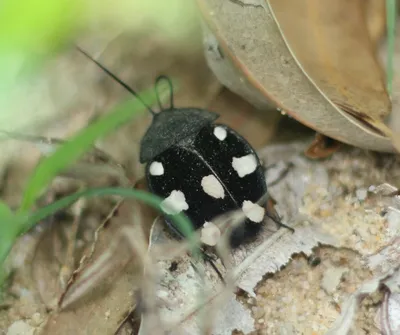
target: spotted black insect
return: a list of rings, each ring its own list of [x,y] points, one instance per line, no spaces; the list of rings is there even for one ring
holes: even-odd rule
[[[230,238],[231,247],[236,247],[253,238],[259,233],[266,216],[270,216],[266,208],[266,201],[258,203],[267,194],[267,188],[264,171],[256,152],[246,140],[231,128],[223,124],[213,123],[220,115],[206,110],[194,108],[175,108],[173,101],[173,90],[171,82],[167,77],[161,76],[156,80],[155,89],[162,80],[166,80],[170,87],[169,107],[163,108],[157,96],[161,111],[156,113],[142,101],[139,95],[107,69],[83,51],[78,49],[142,102],[153,116],[151,124],[141,141],[140,162],[146,165],[146,177],[149,190],[164,199],[161,206],[166,214],[166,222],[173,232],[183,238],[182,232],[172,223],[171,216],[182,212],[191,219],[195,229],[202,229],[202,243],[214,246],[217,241],[207,236],[206,232],[211,229],[218,232],[218,228],[212,223],[213,218],[232,210],[242,209],[246,217],[245,221],[233,229]],[[275,222],[286,227],[281,223],[275,217]]]

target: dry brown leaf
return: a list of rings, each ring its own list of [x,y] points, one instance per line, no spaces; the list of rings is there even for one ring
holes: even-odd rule
[[[224,88],[218,96],[211,103],[207,108],[218,113],[221,117],[216,121],[219,123],[223,123],[234,129],[250,143],[254,148],[258,149],[264,147],[274,135],[277,129],[278,123],[282,116],[278,113],[264,113],[256,108],[239,96],[225,88]]]
[[[340,143],[325,136],[321,134],[317,133],[314,140],[305,152],[305,154],[308,158],[317,159],[322,158],[326,158],[330,156],[334,153],[339,149],[341,144]]]
[[[296,57],[306,72],[323,92],[344,111],[365,122],[370,120],[381,121],[389,114],[390,102],[385,87],[383,71],[377,61],[365,22],[364,14],[366,3],[362,0],[342,0],[330,2],[315,0],[303,0],[292,2],[285,0],[270,0],[271,7],[283,33]]]
[[[197,0],[203,16],[207,59],[210,66],[222,83],[257,106],[267,108],[273,103],[304,124],[328,136],[349,144],[368,149],[392,152],[393,148],[389,138],[390,130],[385,125],[382,118],[388,115],[390,108],[390,102],[384,86],[383,72],[376,59],[364,16],[366,9],[360,0],[348,1],[322,2],[314,0],[290,2],[258,0],[235,1]]]
[[[88,246],[84,252],[85,257],[81,259],[81,264],[70,279],[64,292],[59,297],[58,303],[62,310],[55,311],[46,324],[43,334],[68,334],[73,333],[114,334],[134,307],[135,303],[135,298],[133,294],[141,277],[142,269],[132,253],[130,245],[123,237],[122,231],[123,227],[129,226],[130,231],[138,238],[139,232],[134,229],[144,230],[146,240],[149,235],[150,226],[138,225],[131,225],[134,216],[140,215],[135,210],[138,204],[133,201],[124,200],[120,205],[108,225],[103,225],[96,238],[93,245]],[[140,207],[140,212],[145,219],[152,222],[155,218],[156,212],[148,206],[144,205]],[[143,190],[147,188],[143,178],[136,183],[135,188]],[[46,294],[48,301],[53,302],[55,295]],[[47,280],[50,276],[45,272]],[[55,282],[50,278],[49,283]]]
[[[120,323],[131,310],[134,303],[134,297],[133,293],[141,273],[127,243],[120,239],[117,248],[113,250],[111,267],[113,270],[108,272],[107,278],[98,283],[94,287],[78,300],[73,300],[72,304],[68,303],[68,307],[60,312],[55,312],[48,321],[44,329],[43,334],[79,334],[83,333],[94,334],[114,334]],[[91,261],[87,262],[75,280],[74,285],[70,286],[64,298],[65,304],[79,288],[79,285],[85,285],[85,270],[87,270],[110,249],[111,242],[115,239],[121,226],[125,225],[131,216],[131,203],[127,201],[121,206],[118,217],[114,218],[112,224],[102,231],[96,244],[96,248]]]

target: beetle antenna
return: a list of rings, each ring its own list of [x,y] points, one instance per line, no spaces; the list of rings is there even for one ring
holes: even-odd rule
[[[279,227],[283,227],[287,229],[292,231],[293,234],[295,231],[295,229],[294,228],[287,225],[281,222],[279,216],[278,218],[275,216],[271,214],[270,214],[267,210],[265,215],[277,224]]]
[[[217,267],[214,262],[214,259],[203,250],[202,253],[204,261],[209,263],[216,273],[223,284],[226,285],[225,279],[223,277],[221,273]]]
[[[173,86],[172,82],[170,78],[164,75],[161,75],[156,79],[155,84],[155,88],[156,96],[160,109],[162,110],[164,109],[161,103],[160,96],[159,98],[158,86],[160,82],[164,80],[168,83],[170,91],[170,105],[168,109],[172,109],[174,108],[173,97]]]
[[[138,99],[148,110],[153,116],[157,114],[143,101],[143,100],[132,88],[120,79],[109,70],[102,65],[102,64],[97,61],[91,56],[86,52],[78,46],[76,46],[77,50],[79,51],[98,66],[100,68],[108,75],[112,78]],[[157,98],[158,100],[158,96],[157,94]]]

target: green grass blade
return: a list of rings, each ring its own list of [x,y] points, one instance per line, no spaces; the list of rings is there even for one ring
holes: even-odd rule
[[[13,216],[13,214],[11,210],[4,202],[0,201],[0,219],[3,220],[4,218],[8,218]],[[0,228],[3,227],[3,224],[0,224]]]
[[[396,23],[397,11],[396,4],[396,0],[386,0],[387,32],[387,89],[390,97],[392,97],[392,89],[394,72],[393,65],[393,60],[395,43]]]
[[[14,216],[9,207],[4,203],[0,201],[0,260],[8,254],[10,248],[14,240],[16,231],[18,228],[15,224]]]
[[[26,216],[16,216],[6,204],[0,201],[0,287],[2,284],[3,280],[5,277],[5,273],[2,267],[3,262],[7,256],[11,249],[17,236],[21,226],[23,225],[24,219],[26,223]]]
[[[35,224],[60,210],[69,206],[82,197],[88,198],[113,195],[117,195],[122,197],[135,199],[145,203],[160,211],[161,211],[160,206],[162,199],[148,192],[133,189],[121,188],[94,188],[75,193],[65,197],[51,204],[39,209],[31,215],[24,229],[19,233],[23,234],[33,227]],[[193,231],[193,227],[190,221],[184,214],[178,214],[180,215],[170,216],[178,228],[187,238],[191,238]]]
[[[78,192],[60,199],[53,203],[37,210],[28,217],[25,215],[12,215],[11,212],[13,222],[6,223],[19,228],[18,231],[13,230],[0,244],[0,266],[2,266],[17,237],[26,233],[39,222],[49,216],[69,206],[82,197],[88,198],[115,195],[127,198],[135,199],[145,203],[159,210],[161,210],[160,206],[162,199],[148,192],[138,190],[122,188],[96,188]],[[191,244],[193,255],[198,256],[198,242],[194,240],[193,229],[192,223],[190,221],[184,214],[178,214],[180,215],[171,216],[171,218],[178,228],[187,237]]]
[[[143,111],[144,108],[140,101],[136,99],[124,103],[118,107],[115,111],[108,114],[99,119],[95,122],[79,132],[69,141],[62,145],[52,154],[41,161],[29,179],[26,189],[24,193],[21,205],[18,211],[19,213],[27,212],[33,205],[36,199],[58,173],[71,165],[78,159],[91,147],[98,138],[105,136],[132,119],[138,112]],[[156,98],[154,92],[147,92],[142,95],[144,100],[150,103],[155,102]]]
[[[6,204],[0,201],[0,249],[1,249],[4,243],[4,241],[11,238],[12,239],[15,235],[18,230],[18,226],[17,226],[15,221],[16,217],[15,216],[10,209]]]
[[[16,236],[1,236],[0,241],[0,288],[6,275],[4,269],[3,264],[5,260],[10,252],[12,248],[16,238]],[[10,224],[13,222],[9,222]]]

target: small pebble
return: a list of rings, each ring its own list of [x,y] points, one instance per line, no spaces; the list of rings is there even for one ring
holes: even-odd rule
[[[377,235],[378,231],[376,227],[374,226],[370,226],[372,227],[369,227],[370,234],[373,235]]]
[[[393,210],[390,210],[387,215],[388,226],[389,230],[396,232],[400,230],[400,215],[397,211]]]
[[[349,271],[349,269],[344,267],[334,267],[327,269],[323,275],[321,286],[328,294],[330,294],[334,293],[336,289],[339,284],[342,277],[345,273]]]
[[[361,188],[356,190],[356,195],[359,201],[364,201],[367,197],[367,190],[365,188]]]

